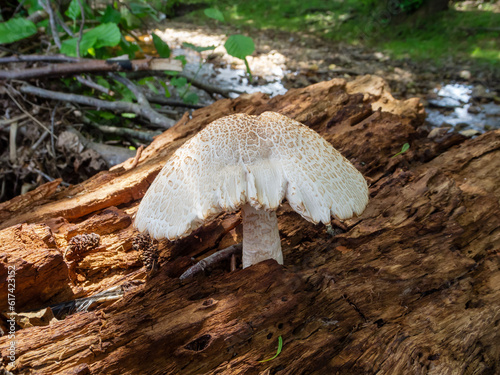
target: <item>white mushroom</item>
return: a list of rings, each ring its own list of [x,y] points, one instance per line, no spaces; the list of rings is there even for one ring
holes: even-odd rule
[[[154,181],[141,202],[135,220],[135,225],[140,232],[146,231],[156,239],[166,238],[173,240],[187,236],[194,230],[223,211],[230,212],[242,209],[243,235],[243,268],[270,258],[282,264],[283,260],[275,210],[285,198],[293,209],[309,222],[329,224],[333,215],[340,219],[346,219],[362,212],[368,201],[368,189],[365,179],[355,167],[318,134],[303,124],[277,113],[266,112],[258,116],[239,114],[224,117],[213,122],[188,141],[173,154]]]

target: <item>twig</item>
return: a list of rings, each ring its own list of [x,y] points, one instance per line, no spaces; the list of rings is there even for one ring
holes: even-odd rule
[[[74,38],[75,36],[75,35],[72,31],[61,18],[56,12],[56,20],[58,24],[62,27],[67,34]]]
[[[196,104],[184,103],[183,101],[175,100],[167,98],[163,95],[154,95],[146,93],[145,95],[149,102],[176,107],[182,107],[195,109],[199,109],[204,107],[204,105]]]
[[[134,94],[136,98],[139,105],[143,111],[148,111],[152,115],[156,114],[158,116],[165,117],[159,113],[152,108],[149,102],[146,97],[142,92],[133,82],[126,78],[113,73],[109,73],[110,77],[123,84]]]
[[[81,0],[78,0],[81,12],[81,20],[78,38],[76,46],[77,56],[79,58],[81,57],[80,50],[80,45],[82,38],[83,34],[83,30],[85,22],[85,17],[84,8]]]
[[[48,181],[51,182],[55,180],[55,179],[43,172],[36,168],[31,168],[32,171],[35,172],[40,175]],[[66,182],[62,181],[61,180],[60,184],[67,187],[71,185],[70,184]]]
[[[88,78],[85,78],[81,76],[75,76],[76,80],[88,87],[104,93],[110,96],[114,96],[114,92],[107,88],[94,82]]]
[[[131,169],[135,168],[137,165],[139,161],[141,155],[144,148],[144,147],[142,144],[137,150],[136,156],[135,157],[130,168]]]
[[[63,55],[17,55],[1,58],[0,59],[0,64],[20,62],[73,62],[73,63],[77,62],[81,62],[85,60],[90,61],[92,59],[80,59]]]
[[[10,119],[0,120],[0,129],[11,124],[11,123],[20,121],[21,120],[25,119],[29,116],[25,114],[22,114],[20,115]]]
[[[46,66],[34,68],[5,70],[0,71],[0,79],[12,80],[16,79],[23,80],[35,78],[40,78],[54,76],[61,76],[71,74],[98,72],[139,71],[146,70],[159,70],[182,71],[182,64],[180,60],[164,59],[121,60],[101,60],[81,59],[74,63],[60,64],[53,64]]]
[[[55,114],[56,110],[59,104],[57,102],[53,109],[51,115],[51,146],[52,156],[55,157],[56,153],[55,154],[54,135],[55,116]]]
[[[206,268],[211,265],[229,257],[236,253],[241,251],[243,245],[237,244],[228,247],[213,254],[205,258],[194,265],[184,272],[179,278],[181,280],[185,280],[192,277],[198,273],[203,271]]]
[[[80,95],[52,91],[39,88],[25,83],[19,90],[24,93],[30,94],[45,98],[76,103],[104,109],[112,110],[120,113],[127,112],[133,112],[146,118],[153,124],[166,129],[171,127],[177,122],[159,114],[150,108],[146,108],[134,103],[128,103],[119,101],[115,102],[111,102]]]
[[[34,117],[25,109],[20,105],[10,92],[10,90],[6,90],[6,92],[8,95],[14,102],[18,107],[24,113],[32,120],[40,126],[47,131],[48,131],[54,136],[55,136],[47,127]]]
[[[86,117],[83,117],[83,122],[93,127],[98,129],[104,133],[117,135],[124,136],[128,136],[144,141],[149,142],[153,141],[154,136],[161,134],[161,132],[149,132],[119,127],[110,126],[98,124],[92,121]]]
[[[48,14],[53,38],[56,45],[60,50],[61,48],[61,42],[58,33],[55,19],[53,10],[50,3],[50,0],[40,0],[40,4]]]
[[[45,131],[31,147],[32,150],[36,150],[45,139],[50,133],[47,131]]]
[[[140,89],[128,79],[119,75],[113,73],[109,73],[110,77],[126,86],[135,96],[139,105],[143,105],[148,107],[151,108],[150,104]]]
[[[179,75],[189,80],[192,85],[210,93],[217,93],[221,95],[226,98],[229,98],[229,93],[243,94],[246,92],[234,89],[224,89],[220,87],[209,84],[202,80],[196,79],[196,77],[185,72],[181,72]]]
[[[17,164],[17,151],[16,138],[17,134],[18,124],[19,123],[16,122],[12,123],[10,128],[9,145],[9,157],[11,164]]]

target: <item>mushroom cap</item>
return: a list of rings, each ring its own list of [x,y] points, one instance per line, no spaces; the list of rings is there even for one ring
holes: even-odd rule
[[[167,162],[150,187],[141,202],[135,218],[135,225],[140,232],[146,231],[155,238],[166,238],[173,240],[187,236],[206,221],[224,211],[229,212],[236,211],[247,202],[256,209],[276,210],[285,197],[292,208],[309,222],[330,224],[332,214],[342,220],[361,213],[368,203],[368,189],[366,181],[360,172],[329,143],[317,133],[306,126],[281,114],[266,112],[258,116],[239,114],[223,117],[211,123],[177,150]]]

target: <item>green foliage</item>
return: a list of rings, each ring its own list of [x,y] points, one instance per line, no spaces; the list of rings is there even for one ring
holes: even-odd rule
[[[259,361],[261,363],[262,363],[273,360],[274,359],[281,353],[283,344],[282,336],[279,336],[278,339],[278,346],[277,353],[272,357],[268,359]]]
[[[234,57],[244,60],[247,72],[249,75],[251,82],[252,80],[252,74],[246,57],[252,54],[255,50],[255,46],[252,38],[239,34],[231,35],[227,40],[224,45],[228,54]]]
[[[158,36],[154,33],[152,35],[153,42],[156,49],[160,57],[165,58],[169,58],[171,53],[169,46]]]
[[[183,97],[183,101],[188,104],[197,104],[199,100],[199,96],[195,93],[191,92],[193,93],[189,93]]]
[[[187,85],[187,79],[184,77],[173,77],[170,82],[172,86],[176,87],[177,89],[182,88]]]
[[[33,22],[23,18],[13,18],[5,22],[0,23],[0,44],[11,43],[31,36],[37,33],[37,28]]]
[[[252,38],[239,34],[231,35],[227,40],[224,45],[228,54],[232,56],[243,60],[254,52],[255,46]]]
[[[224,17],[222,13],[218,9],[212,8],[208,8],[204,10],[204,14],[208,17],[219,21],[224,22]]]
[[[82,56],[92,53],[91,49],[97,49],[103,47],[112,47],[117,45],[120,43],[121,37],[120,31],[116,24],[112,23],[105,23],[91,30],[84,34],[80,43],[80,52]],[[73,39],[68,39],[63,42],[61,48],[61,52],[69,56],[76,56],[76,47],[78,38],[71,38]]]
[[[81,15],[81,11],[80,4],[78,0],[72,0],[68,8],[65,13],[66,17],[67,16],[74,21],[75,20]],[[84,0],[80,0],[82,1]]]
[[[108,5],[104,13],[100,19],[101,24],[102,23],[113,23],[117,24],[120,23],[121,19],[121,14],[120,12],[109,5]]]

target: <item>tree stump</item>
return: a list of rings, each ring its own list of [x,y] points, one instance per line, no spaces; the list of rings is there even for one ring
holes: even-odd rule
[[[74,314],[41,326],[16,327],[16,361],[13,367],[8,357],[11,338],[6,335],[0,338],[2,366],[15,374],[401,374],[500,374],[500,131],[492,131],[470,140],[456,134],[446,134],[439,138],[428,138],[423,107],[417,99],[398,101],[393,98],[382,78],[366,75],[348,83],[341,79],[319,83],[272,99],[263,94],[244,95],[234,100],[221,100],[186,117],[154,140],[143,152],[137,166],[130,160],[75,186],[57,192],[52,184],[0,205],[0,277],[4,286],[9,266],[16,266],[15,312],[21,312],[87,296],[134,280],[143,282],[109,306]],[[239,213],[223,214],[188,237],[174,243],[159,241],[160,268],[156,274],[147,276],[131,243],[137,234],[131,223],[141,197],[172,152],[211,121],[232,113],[258,114],[270,110],[279,112],[312,127],[342,153],[369,179],[371,199],[364,215],[344,222],[348,230],[332,237],[323,225],[309,224],[285,204],[277,211],[285,263],[282,267],[272,259],[233,273],[219,268],[182,283],[177,277],[192,264],[192,257],[199,258],[239,241]],[[100,245],[82,253],[72,264],[63,256],[70,240],[78,234],[99,234]],[[280,336],[284,345],[277,358],[261,363],[275,354]],[[2,312],[9,308],[3,287],[0,301]],[[405,142],[410,144],[410,150],[395,157]],[[5,317],[3,331],[9,329]]]

